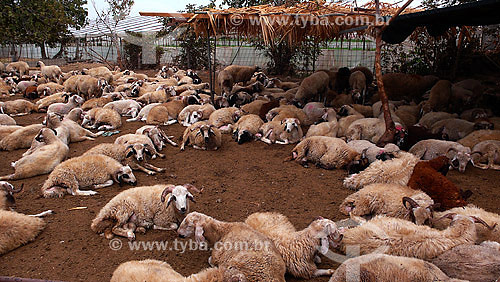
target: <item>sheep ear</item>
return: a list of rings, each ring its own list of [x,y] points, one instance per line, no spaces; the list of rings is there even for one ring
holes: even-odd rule
[[[132,156],[135,152],[135,149],[130,147],[131,148],[126,155],[126,158],[128,158]],[[128,147],[127,149],[129,149]]]
[[[327,237],[324,237],[320,238],[320,244],[319,251],[322,255],[326,255],[328,253],[329,247],[329,241]]]
[[[189,192],[188,192],[186,197],[194,203],[196,203],[196,202],[193,195]]]
[[[471,190],[467,190],[465,191],[461,191],[462,198],[465,200],[466,200],[472,196],[473,192]]]
[[[197,224],[195,228],[195,239],[197,243],[205,242],[206,240],[204,236],[203,235],[204,231],[202,226],[199,224]]]
[[[167,195],[172,192],[175,187],[174,185],[168,185],[163,191],[161,195],[161,202],[164,202]]]

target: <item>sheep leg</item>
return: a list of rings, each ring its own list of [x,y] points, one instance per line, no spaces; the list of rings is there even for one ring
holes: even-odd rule
[[[178,122],[176,119],[172,119],[168,121],[164,124],[166,125],[170,125],[174,124]]]
[[[33,215],[29,215],[27,216],[34,217],[44,217],[44,216],[53,214],[55,213],[51,210],[49,210]]]
[[[144,163],[144,167],[151,170],[158,172],[163,172],[167,169],[164,168],[160,168],[156,167],[155,166],[148,163]]]
[[[99,129],[97,130],[102,131],[106,131],[113,130],[114,128],[113,126],[109,125],[103,125],[97,128]]]
[[[314,260],[315,263],[320,264],[322,262],[321,258],[317,255],[315,255]]]
[[[84,191],[77,189],[72,193],[71,193],[72,195],[85,196],[89,196],[97,194],[97,192],[90,190],[86,190]]]
[[[140,120],[141,118],[142,117],[138,116],[134,118],[127,119],[126,122],[134,122]]]
[[[157,173],[144,167],[138,164],[136,164],[133,169],[138,170],[139,170],[148,174],[149,175],[154,175]]]
[[[335,272],[331,269],[318,269],[314,272],[314,276],[316,277],[323,276],[329,276],[333,274]]]
[[[202,150],[206,150],[206,148],[204,147],[200,147],[196,145],[193,145],[194,150],[195,149]]]
[[[94,185],[95,190],[96,189],[99,189],[111,186],[111,184],[112,186],[114,182],[113,180],[110,180],[106,181],[106,182],[102,184],[98,184]]]
[[[286,138],[284,141],[278,140],[277,139],[275,143],[277,144],[286,145],[290,144],[290,143]]]
[[[170,231],[171,230],[177,230],[178,226],[176,223],[172,223],[168,226],[170,227],[162,227],[157,225],[153,225],[153,229],[156,230]]]
[[[135,240],[135,232],[134,234],[135,228],[135,224],[131,223],[129,223],[122,226],[123,227],[115,226],[112,229],[112,233],[119,236],[128,238],[128,239],[132,241]]]

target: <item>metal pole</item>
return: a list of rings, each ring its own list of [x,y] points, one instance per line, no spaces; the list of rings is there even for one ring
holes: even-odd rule
[[[209,24],[211,23],[207,23],[207,30],[206,28],[207,34],[207,40],[208,58],[208,65],[210,88],[212,104],[216,105],[215,104],[214,97],[214,90],[212,80],[213,82],[212,73],[212,65],[211,56],[210,31]]]

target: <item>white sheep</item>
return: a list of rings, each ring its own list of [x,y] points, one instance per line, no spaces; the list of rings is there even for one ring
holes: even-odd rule
[[[52,82],[48,82],[50,83],[41,84],[37,86],[37,91],[40,96],[47,96],[64,91],[64,86],[60,84]]]
[[[492,168],[490,169],[500,170],[500,140],[486,140],[488,141],[483,141],[477,144],[472,148],[471,157],[471,163],[476,167],[483,169],[487,169]],[[483,164],[486,162],[488,164]]]
[[[111,280],[111,282],[134,282],[155,281],[188,282],[214,282],[218,281],[237,282],[248,282],[245,275],[232,266],[227,267],[214,267],[202,270],[198,273],[185,277],[174,270],[168,263],[156,260],[148,259],[149,260],[137,261],[129,261],[121,264],[113,273]]]
[[[76,95],[69,97],[66,103],[54,103],[48,106],[47,111],[47,113],[55,113],[59,115],[63,116],[69,113],[71,110],[80,106],[83,104],[84,100],[83,98],[77,95]]]
[[[401,151],[397,153],[393,159],[384,161],[380,160],[376,160],[375,162],[371,163],[369,167],[359,173],[351,175],[344,180],[343,183],[344,187],[355,190],[358,190],[369,184],[380,183],[389,183],[403,185],[407,185],[410,178],[413,172],[413,169],[419,160],[419,159],[412,154]]]
[[[115,182],[120,184],[124,182],[133,185],[137,184],[136,179],[130,167],[121,165],[120,163],[112,158],[102,155],[88,155],[70,159],[58,165],[52,172],[41,188],[43,196],[47,198],[54,197],[62,197],[66,194],[87,196],[97,194],[97,192],[90,190],[83,191],[79,188],[91,187],[96,188],[102,188],[110,186]]]
[[[188,238],[193,236],[198,243],[207,242],[210,246],[216,243],[220,246],[235,246],[232,248],[213,248],[212,254],[209,259],[209,263],[220,267],[227,267],[231,266],[235,267],[245,275],[250,282],[266,281],[279,282],[285,282],[286,265],[272,241],[267,237],[244,223],[238,222],[226,222],[217,220],[207,215],[196,212],[190,212],[184,219],[176,232],[183,238]],[[248,248],[244,248],[245,244]]]
[[[307,162],[312,162],[318,166],[327,169],[342,168],[354,160],[359,160],[361,155],[351,148],[341,139],[332,137],[320,136],[312,136],[314,137],[309,137],[303,140],[298,144],[295,147],[292,151],[292,156],[285,160],[294,160],[307,168]]]
[[[75,108],[64,118],[61,120],[59,115],[52,113],[47,114],[46,123],[47,127],[55,130],[58,138],[62,140],[66,144],[77,142],[81,142],[87,140],[94,140],[103,133],[101,132],[95,134],[79,125],[77,122],[72,119],[73,113],[76,113],[75,119],[79,118],[81,111],[79,108]]]
[[[0,114],[0,126],[11,125],[15,125],[17,124],[15,120],[11,117],[5,114]]]
[[[34,138],[44,126],[41,124],[33,124],[16,130],[12,133],[5,137],[0,140],[0,150],[11,151],[19,149],[25,149],[30,147]]]
[[[157,151],[153,142],[147,135],[141,134],[126,134],[117,138],[114,143],[117,144],[127,145],[141,144],[145,147],[146,153],[150,155],[154,159],[157,157],[164,158],[165,156]]]
[[[221,131],[213,125],[209,124],[205,121],[201,121],[196,123],[195,123],[185,129],[182,140],[182,144],[180,148],[181,151],[185,150],[185,146],[190,144],[194,149],[205,150],[216,150],[222,146],[222,140]]]
[[[384,120],[377,118],[363,118],[355,121],[351,123],[347,130],[345,134],[347,138],[348,142],[354,140],[367,140],[373,143],[377,143],[386,130],[386,126]],[[402,138],[398,132],[404,131],[404,126],[396,122],[395,124],[397,132],[395,138],[395,143],[399,148],[404,142],[404,138]]]
[[[415,155],[417,158],[425,160],[430,160],[440,156],[445,156],[449,158],[451,167],[458,169],[461,173],[465,172],[466,167],[471,159],[471,149],[453,141],[449,141],[433,139],[429,139],[420,141],[410,148],[409,152]]]
[[[257,115],[253,114],[247,114],[240,118],[234,127],[233,132],[233,136],[238,144],[242,144],[247,141],[250,141],[256,138],[257,133],[258,134],[259,130],[264,123],[261,118]]]
[[[136,101],[132,100],[117,100],[119,101],[114,101],[107,104],[102,108],[108,109],[112,109],[119,113],[122,116],[131,116],[132,118],[136,117],[139,112],[141,108],[140,104]]]
[[[195,202],[194,197],[190,192],[200,192],[197,188],[190,184],[180,185],[174,185],[168,184],[133,188],[123,191],[110,200],[100,211],[94,220],[92,221],[91,228],[95,233],[104,233],[107,239],[111,239],[115,235],[126,237],[130,240],[135,240],[135,230],[139,231],[143,233],[150,228],[164,230],[176,230],[186,215],[189,211],[189,200]]]
[[[272,121],[265,123],[260,127],[258,137],[260,137],[260,140],[268,144],[273,144],[273,143],[285,145],[299,142],[303,137],[303,133],[299,119],[295,118],[286,118],[280,121],[272,119]]]
[[[0,180],[14,180],[27,178],[35,176],[49,173],[60,163],[65,159],[69,151],[68,146],[56,136],[53,130],[44,127],[34,139],[37,141],[42,143],[43,145],[39,146],[29,154],[24,156],[17,161],[11,164],[15,171],[14,173],[9,175],[0,177]]]
[[[151,140],[158,151],[161,151],[166,144],[168,143],[175,147],[179,145],[170,139],[174,137],[172,136],[167,136],[163,130],[158,126],[148,125],[146,125],[136,130],[135,134],[140,134],[148,136]]]
[[[41,75],[45,77],[54,81],[58,81],[60,78],[62,74],[62,72],[60,68],[56,65],[46,66],[43,61],[38,61],[37,66],[38,67],[40,67],[41,73]]]
[[[253,213],[245,221],[245,223],[268,237],[272,240],[286,264],[287,272],[296,277],[307,279],[320,276],[332,275],[333,270],[329,269],[317,269],[315,262],[319,253],[324,255],[329,251],[329,237],[340,239],[341,235],[334,222],[327,219],[321,218],[314,220],[306,229],[297,232],[294,227],[288,219],[283,215],[276,213]]]
[[[132,118],[126,120],[127,122],[140,121],[146,121],[150,111],[153,108],[156,106],[161,105],[161,103],[152,103],[142,107],[142,108],[136,116]]]
[[[419,190],[414,190],[406,186],[395,184],[371,184],[352,194],[345,198],[338,210],[345,215],[351,215],[363,217],[369,219],[374,216],[378,215],[382,215],[404,219],[412,221],[419,225],[426,223],[432,215],[434,202],[427,194]]]

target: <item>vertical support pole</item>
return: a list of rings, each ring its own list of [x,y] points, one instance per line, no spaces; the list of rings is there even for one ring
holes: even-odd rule
[[[213,81],[212,72],[212,63],[211,56],[210,29],[210,24],[208,21],[206,30],[207,34],[207,40],[208,60],[208,65],[210,88],[212,104],[215,104],[214,97],[214,86],[212,82]]]

